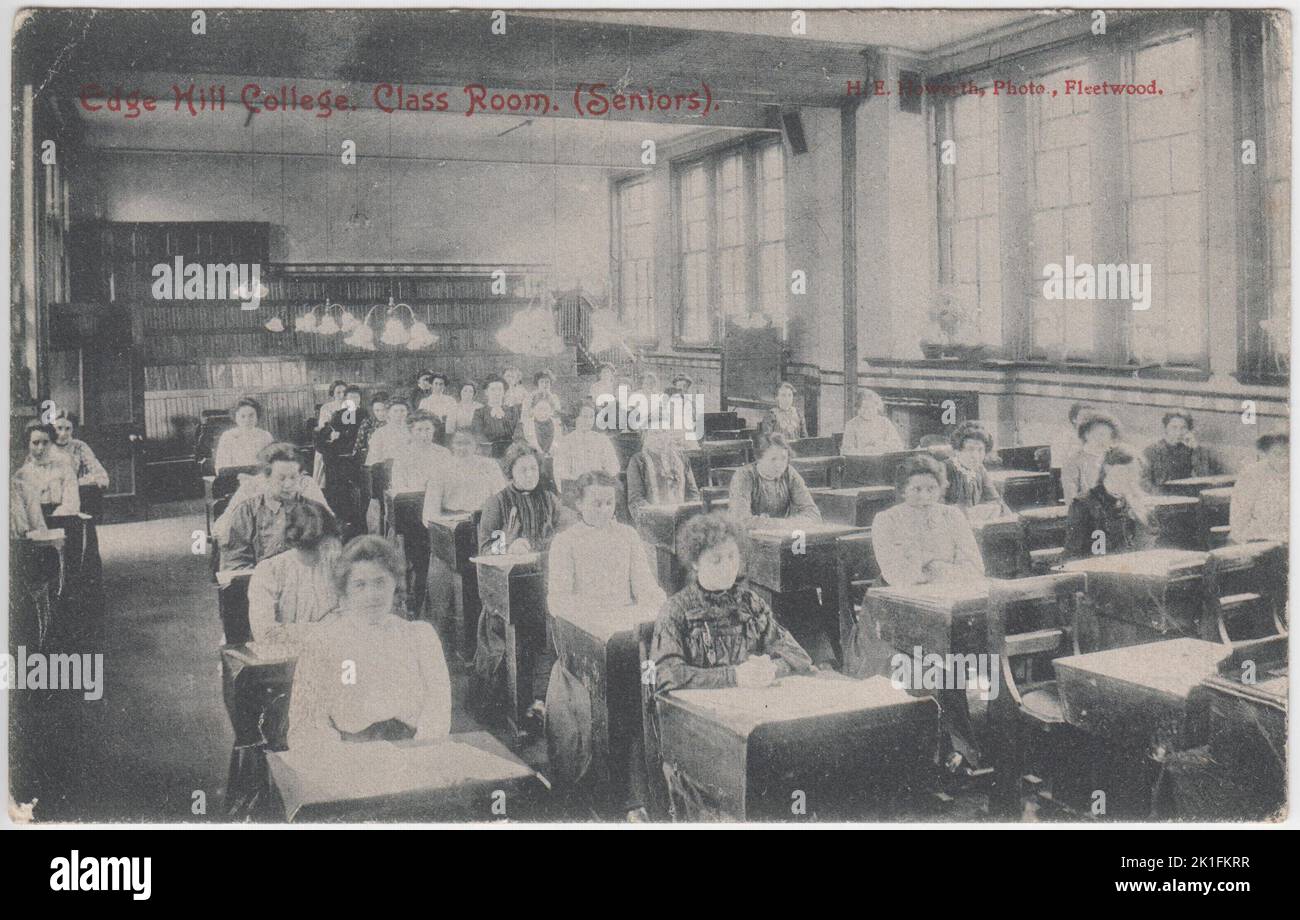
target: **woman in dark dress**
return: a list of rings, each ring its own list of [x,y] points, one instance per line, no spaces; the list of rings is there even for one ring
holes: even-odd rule
[[[1103,456],[1099,484],[1072,499],[1068,512],[1065,550],[1069,558],[1079,558],[1095,555],[1124,553],[1153,547],[1156,543],[1158,532],[1140,483],[1140,465],[1135,455],[1126,447],[1111,447]]]

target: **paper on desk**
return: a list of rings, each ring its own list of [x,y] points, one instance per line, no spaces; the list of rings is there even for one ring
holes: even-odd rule
[[[726,712],[746,715],[753,718],[757,724],[814,717],[865,710],[907,701],[911,698],[903,691],[893,687],[887,678],[878,676],[863,680],[838,680],[791,674],[770,687],[679,690],[672,692],[673,696],[690,705],[720,713]]]
[[[352,744],[331,742],[268,755],[273,779],[282,796],[288,821],[305,805],[345,802],[429,790],[442,790],[477,782],[509,781],[530,776],[533,772],[527,766],[470,745],[448,739],[436,742],[399,745],[384,741]]]
[[[461,513],[448,513],[439,515],[432,518],[430,523],[436,523],[448,528],[453,529],[460,524],[470,521],[472,516],[467,512]]]
[[[540,561],[543,555],[539,552],[532,551],[524,553],[511,553],[475,555],[470,558],[471,562],[508,570],[521,565],[534,564]]]
[[[1094,556],[1070,561],[1061,566],[1062,571],[1122,573],[1162,577],[1175,570],[1197,567],[1204,564],[1209,556],[1203,552],[1175,549],[1152,549],[1120,554]]]

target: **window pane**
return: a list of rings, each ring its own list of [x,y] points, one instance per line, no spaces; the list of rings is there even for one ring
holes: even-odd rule
[[[1001,345],[1001,280],[999,175],[1000,171],[998,107],[991,97],[961,96],[952,101],[953,130],[956,143],[956,178],[953,196],[951,263],[947,268],[948,278],[958,286],[962,302],[972,308],[971,327],[978,330],[979,342],[996,346]]]
[[[620,315],[638,335],[651,336],[655,333],[653,289],[650,280],[653,276],[653,228],[647,181],[627,181],[619,186],[619,218],[617,255],[618,299]]]
[[[1206,351],[1206,300],[1202,272],[1206,260],[1200,148],[1203,140],[1199,39],[1193,34],[1138,49],[1134,54],[1134,79],[1140,84],[1157,78],[1165,95],[1128,100],[1130,201],[1129,256],[1138,266],[1151,265],[1152,288],[1150,309],[1132,312],[1129,333],[1129,357],[1141,363],[1201,363]]]
[[[1081,96],[1031,96],[1029,117],[1033,140],[1034,191],[1032,220],[1035,233],[1035,283],[1031,292],[1033,315],[1031,329],[1033,354],[1059,360],[1091,358],[1095,352],[1097,301],[1045,299],[1042,283],[1049,263],[1064,267],[1068,256],[1077,264],[1092,262],[1091,135],[1088,100]],[[1092,68],[1083,61],[1036,79],[1048,85],[1062,85],[1065,78],[1093,81]]]

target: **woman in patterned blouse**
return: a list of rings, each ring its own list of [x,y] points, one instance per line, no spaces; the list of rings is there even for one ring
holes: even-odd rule
[[[769,410],[760,425],[762,432],[768,434],[780,434],[791,440],[809,437],[803,412],[795,404],[796,389],[789,382],[782,382],[776,392],[776,406]]]

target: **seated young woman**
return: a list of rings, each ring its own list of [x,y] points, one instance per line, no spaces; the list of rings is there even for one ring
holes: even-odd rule
[[[109,484],[109,475],[94,453],[93,449],[84,441],[73,437],[74,424],[66,409],[60,409],[55,413],[52,425],[56,434],[55,449],[66,457],[72,465],[79,486],[92,486],[107,490]],[[254,457],[250,464],[257,462]]]
[[[555,493],[542,486],[539,456],[529,445],[517,441],[508,448],[502,464],[509,478],[509,484],[485,503],[480,519],[478,537],[481,554],[516,554],[547,551],[562,523],[561,508]],[[476,686],[474,695],[486,711],[490,711],[489,701],[496,699],[499,691],[500,665],[505,653],[506,632],[504,619],[485,610],[479,618],[474,664]],[[531,682],[533,702],[525,715],[523,729],[530,734],[540,731],[544,721],[546,692],[554,657],[544,618],[527,618],[516,625],[518,641],[531,650],[534,664]]]
[[[801,439],[809,436],[803,412],[795,403],[796,392],[794,386],[787,382],[782,382],[778,387],[776,393],[776,405],[769,410],[760,424],[760,431],[767,434],[779,434],[790,440]]]
[[[262,645],[297,644],[294,624],[317,623],[337,613],[338,603],[332,568],[342,550],[335,521],[318,506],[310,503],[299,503],[291,506],[287,512],[284,537],[285,551],[259,562],[254,569],[248,588],[249,623],[253,641]]]
[[[1289,434],[1275,434],[1260,437],[1256,442],[1258,461],[1243,471],[1233,488],[1230,506],[1230,540],[1236,544],[1259,540],[1289,542]]]
[[[47,526],[57,528],[58,523],[50,523],[55,517],[73,517],[80,513],[80,495],[75,471],[69,458],[55,448],[57,433],[52,425],[34,421],[26,425],[27,454],[21,466],[12,474],[11,485],[16,493],[25,496],[24,502],[11,513],[20,513],[23,517],[24,533],[31,530],[44,530]]]
[[[465,381],[460,388],[460,399],[453,403],[446,416],[446,432],[450,433],[460,429],[470,428],[474,426],[477,415],[484,407],[483,403],[477,401],[477,385],[471,381]]]
[[[877,514],[872,524],[872,546],[884,580],[891,586],[901,586],[984,578],[984,565],[978,545],[966,516],[955,506],[941,503],[947,486],[946,472],[942,463],[933,457],[921,455],[908,458],[899,464],[895,479],[895,487],[899,503]]]
[[[451,686],[442,646],[431,624],[403,619],[403,561],[395,548],[382,538],[362,535],[346,545],[333,568],[334,585],[339,601],[339,614],[306,632],[306,642],[297,662],[289,710],[288,748],[327,748],[338,743],[404,739],[435,740],[449,735],[451,720]],[[350,673],[351,681],[340,677]]]
[[[1080,558],[1103,554],[1114,554],[1152,548],[1157,544],[1158,533],[1148,507],[1147,497],[1141,486],[1141,466],[1135,454],[1125,446],[1109,448],[1103,455],[1097,484],[1090,489],[1075,496],[1068,509],[1065,549],[1068,558]]]
[[[261,470],[257,486],[252,487],[248,498],[237,505],[233,501],[225,513],[213,529],[220,542],[221,566],[224,570],[252,570],[259,562],[285,551],[285,529],[289,510],[296,504],[313,502],[303,494],[304,479],[295,448],[290,444],[274,443],[260,453]],[[331,512],[322,504],[318,509],[333,520]]]
[[[552,543],[548,563],[548,607],[555,616],[579,607],[599,613],[615,609],[635,607],[657,611],[665,596],[650,568],[644,545],[634,529],[614,520],[618,480],[603,471],[588,471],[576,479],[578,521],[557,533]]]
[[[478,441],[470,429],[458,429],[451,437],[451,450],[443,465],[442,475],[430,478],[426,489],[422,517],[426,525],[445,514],[461,514],[480,510],[488,500],[507,485],[498,462],[478,453]]]
[[[884,413],[884,401],[874,390],[862,389],[859,395],[857,415],[846,423],[840,453],[845,456],[868,455],[904,451],[903,440],[896,427]]]
[[[605,432],[595,430],[596,409],[590,401],[584,401],[579,408],[572,431],[558,439],[553,450],[553,470],[557,485],[572,484],[585,472],[601,471],[617,478],[619,471],[619,460],[611,440]]]
[[[1194,429],[1194,419],[1190,413],[1180,410],[1165,413],[1161,419],[1163,435],[1161,439],[1150,445],[1143,452],[1143,487],[1153,494],[1161,492],[1165,483],[1172,480],[1213,475],[1224,472],[1224,466],[1212,451],[1197,442]]]
[[[539,390],[529,397],[529,410],[519,424],[515,437],[529,445],[541,458],[544,478],[548,489],[558,492],[558,485],[555,480],[553,470],[553,451],[565,433],[563,422],[557,417],[553,395]]]
[[[483,504],[479,527],[479,547],[481,553],[521,553],[546,551],[561,523],[561,509],[555,494],[542,486],[540,457],[533,448],[523,442],[515,442],[508,449],[501,465],[508,477],[508,484]]]
[[[445,477],[451,455],[447,449],[436,443],[437,420],[428,413],[418,412],[411,416],[409,424],[410,440],[395,451],[390,486],[393,496],[393,529],[401,536],[410,574],[407,586],[407,595],[412,617],[419,617],[424,613],[430,554],[430,543],[428,529],[423,520],[423,508],[430,484]]]
[[[654,628],[651,652],[655,688],[658,693],[687,688],[764,687],[791,673],[812,673],[814,664],[808,654],[776,619],[769,605],[739,579],[745,532],[726,513],[716,512],[693,517],[682,529],[678,539],[678,559],[690,570],[687,586],[666,601]]]
[[[660,429],[644,429],[641,436],[642,448],[630,459],[627,470],[627,489],[629,510],[634,520],[645,505],[672,504],[699,500],[700,494],[690,465],[679,449],[671,431]]]
[[[946,473],[949,480],[944,501],[961,509],[969,519],[977,521],[990,520],[1010,512],[990,477],[985,465],[985,458],[992,450],[993,438],[979,421],[966,421],[957,426],[950,439],[953,453],[946,463]]]
[[[491,378],[486,383],[484,388],[486,404],[478,407],[474,412],[471,427],[479,439],[493,444],[495,450],[504,452],[505,446],[513,439],[521,412],[518,406],[504,405],[505,383],[499,378]]]
[[[1064,500],[1067,506],[1078,495],[1087,492],[1097,484],[1104,455],[1111,448],[1120,442],[1119,422],[1109,415],[1096,412],[1085,412],[1079,416],[1078,432],[1079,448],[1065,460],[1061,473],[1061,483]]]
[[[728,511],[739,524],[749,528],[770,526],[772,519],[780,519],[792,526],[821,522],[821,515],[801,475],[789,465],[792,451],[788,440],[779,433],[760,436],[756,461],[738,469],[730,482]]]
[[[220,434],[214,453],[214,469],[217,474],[226,468],[256,466],[258,453],[274,441],[272,434],[258,426],[262,408],[256,400],[245,397],[238,401],[233,414],[235,425]]]
[[[390,401],[384,423],[372,432],[363,464],[368,468],[373,468],[394,458],[396,452],[410,440],[410,431],[407,423],[410,412],[408,401],[403,397],[396,397]]]

